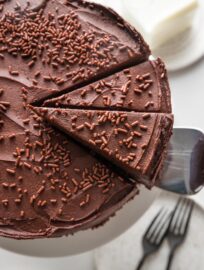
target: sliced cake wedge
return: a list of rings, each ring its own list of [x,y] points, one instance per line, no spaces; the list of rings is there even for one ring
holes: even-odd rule
[[[169,114],[145,113],[111,111],[89,110],[65,109],[45,108],[35,108],[35,112],[39,114],[46,120],[59,129],[60,129],[79,142],[101,156],[112,164],[124,174],[151,187],[155,182],[159,168],[164,157],[164,153],[172,131],[173,117]]]
[[[142,111],[171,113],[171,107],[170,90],[166,71],[164,63],[159,59],[152,61],[148,61],[117,73],[102,80],[100,80],[90,85],[49,100],[49,99],[44,102],[44,106],[66,108],[71,107],[76,108],[83,107],[86,109],[105,109],[103,108],[114,110]]]

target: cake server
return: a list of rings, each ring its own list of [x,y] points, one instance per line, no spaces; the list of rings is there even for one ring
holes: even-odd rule
[[[160,180],[157,186],[164,190],[186,195],[191,195],[196,193],[200,191],[204,185],[204,136],[203,132],[197,129],[183,128],[174,128],[172,137],[170,141],[169,148],[167,153],[167,157],[165,161],[164,166],[160,175]]]

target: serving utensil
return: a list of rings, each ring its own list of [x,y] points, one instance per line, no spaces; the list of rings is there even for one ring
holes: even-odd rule
[[[204,184],[204,136],[203,132],[197,129],[183,128],[174,128],[173,133],[169,146],[166,159],[157,184],[161,189],[168,191],[185,195],[192,195],[197,193],[203,188]]]
[[[155,252],[159,249],[162,244],[168,229],[171,220],[172,212],[167,209],[161,209],[154,218],[147,229],[144,235],[142,240],[143,250],[143,255],[137,266],[136,270],[140,270],[142,267],[144,263],[146,258],[151,254]]]
[[[161,209],[153,219],[147,229],[142,239],[143,251],[143,255],[135,269],[137,270],[141,270],[146,258],[151,254],[159,250],[164,240],[167,239],[170,247],[170,250],[166,270],[170,270],[175,252],[178,246],[180,246],[184,241],[186,237],[192,214],[194,203],[192,200],[186,198],[180,197],[172,212],[168,209]]]
[[[183,243],[185,239],[187,234],[190,221],[192,214],[194,203],[192,200],[185,198],[180,198],[174,210],[170,225],[166,236],[167,239],[170,247],[170,251],[167,265],[166,270],[170,270],[175,252],[178,246],[179,246]]]

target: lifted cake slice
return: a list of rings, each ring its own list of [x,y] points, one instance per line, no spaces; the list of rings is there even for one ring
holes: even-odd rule
[[[130,111],[132,110],[136,111],[163,112],[171,112],[170,91],[168,80],[164,63],[159,59],[152,61],[148,61],[141,64],[117,73],[102,80],[96,82],[86,87],[84,87],[74,91],[44,102],[44,106],[55,107],[61,107],[65,108],[78,107],[101,109],[105,108],[109,110],[118,110],[118,109]]]
[[[97,153],[107,161],[109,161],[119,170],[127,176],[143,183],[150,187],[154,184],[165,154],[166,147],[172,131],[172,126],[173,120],[171,114],[142,113],[130,112],[101,111],[87,110],[43,108],[35,108],[34,110],[50,123],[65,132],[75,140],[77,140],[82,144]]]

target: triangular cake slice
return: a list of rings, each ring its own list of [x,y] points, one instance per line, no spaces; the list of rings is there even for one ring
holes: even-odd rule
[[[36,108],[35,111],[56,127],[62,130],[73,138],[94,151],[113,164],[124,173],[128,176],[144,183],[149,187],[153,184],[155,180],[162,161],[164,157],[164,153],[172,131],[172,116],[166,114],[146,113],[106,111],[67,109],[41,108]]]
[[[168,80],[164,63],[159,59],[152,61],[148,61],[113,75],[87,86],[53,99],[47,100],[44,104],[45,106],[56,107],[64,107],[62,108],[73,107],[94,108],[99,109],[103,108],[117,110],[119,109],[126,110],[157,112],[171,112],[171,107],[170,90]]]
[[[24,78],[34,85],[42,88],[58,90],[59,94],[62,90],[76,88],[83,84],[87,84],[124,68],[147,60],[150,54],[149,48],[139,33],[112,10],[93,3],[82,1],[61,0],[55,1],[50,0],[44,1],[31,1],[27,3],[23,0],[20,6],[14,1],[4,1],[0,14],[1,48],[0,53],[1,71],[5,72],[9,72],[11,78],[21,80]],[[36,95],[39,99],[43,97]]]

